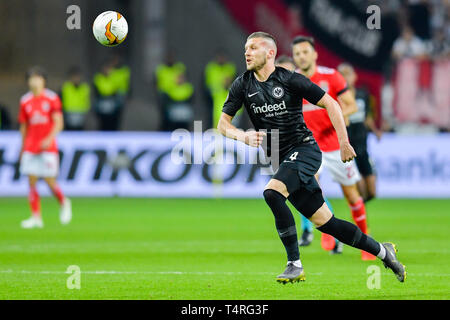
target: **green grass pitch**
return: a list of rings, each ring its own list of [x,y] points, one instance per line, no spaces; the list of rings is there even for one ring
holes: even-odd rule
[[[0,299],[227,299],[450,299],[450,250],[449,246],[450,200],[403,200],[377,199],[367,205],[370,229],[373,236],[380,241],[392,241],[398,245],[399,258],[407,267],[408,276],[405,283],[398,282],[393,274],[382,266],[380,261],[360,261],[360,251],[346,246],[343,255],[331,256],[320,247],[320,233],[316,230],[313,245],[300,250],[306,274],[306,282],[282,285],[275,282],[275,277],[284,270],[286,260],[285,253],[274,227],[273,216],[262,199],[222,200],[200,199],[120,199],[72,198],[74,217],[70,226],[59,225],[57,202],[51,198],[42,199],[43,216],[45,225],[44,229],[20,230],[20,221],[28,216],[28,204],[25,198],[0,198]],[[81,286],[80,290],[67,288],[67,268],[71,265],[78,265],[81,271]],[[368,276],[367,269],[371,265],[380,266],[380,289],[369,289],[367,285]],[[331,199],[337,217],[349,219],[350,214],[346,203],[340,199]]]

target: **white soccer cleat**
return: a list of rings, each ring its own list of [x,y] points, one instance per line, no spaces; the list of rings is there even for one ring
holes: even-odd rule
[[[61,224],[65,225],[69,223],[71,223],[70,222],[72,218],[72,210],[71,203],[70,199],[66,198],[65,197],[63,204],[61,205],[60,212],[60,220]]]
[[[34,216],[29,217],[31,218],[22,221],[21,223],[21,227],[25,229],[39,228],[43,228],[44,225],[43,222],[42,218]]]

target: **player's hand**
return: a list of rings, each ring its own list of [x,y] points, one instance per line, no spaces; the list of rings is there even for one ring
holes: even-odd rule
[[[264,136],[266,136],[266,132],[250,131],[248,132],[246,132],[245,141],[246,144],[253,147],[259,147],[262,143]]]
[[[356,156],[356,154],[353,148],[348,141],[343,143],[341,143],[340,150],[341,156],[341,160],[344,162],[348,162],[355,158]]]
[[[41,150],[45,150],[49,148],[51,144],[52,140],[51,138],[46,138],[42,140],[41,145]]]

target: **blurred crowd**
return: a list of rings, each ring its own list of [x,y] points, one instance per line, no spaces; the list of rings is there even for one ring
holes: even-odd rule
[[[194,85],[189,81],[186,65],[182,62],[176,60],[173,52],[169,52],[162,63],[158,65],[154,73],[153,88],[159,110],[160,118],[158,130],[163,131],[171,131],[179,128],[192,129],[194,117],[193,97],[195,93],[202,94],[208,105],[209,114],[207,127],[216,127],[220,116],[223,104],[226,99],[230,85],[236,76],[236,66],[227,57],[224,49],[218,49],[213,59],[207,63],[204,69],[201,90],[194,90]],[[70,131],[85,130],[87,121],[90,114],[94,114],[97,122],[97,131],[116,131],[121,129],[122,116],[131,95],[131,72],[129,66],[124,63],[121,55],[113,55],[102,64],[99,71],[94,74],[91,81],[86,80],[80,66],[72,66],[67,72],[66,78],[58,92],[57,92],[61,100],[64,117],[64,130]],[[6,107],[0,104],[0,130],[8,130],[15,129],[17,121],[12,118]],[[239,120],[239,115],[235,118]]]
[[[169,52],[166,57],[164,63],[157,66],[154,76],[154,81],[161,117],[160,130],[165,131],[171,131],[179,128],[192,129],[192,123],[194,119],[194,109],[192,104],[194,92],[194,87],[192,83],[188,81],[186,67],[184,63],[175,59],[173,52]],[[228,58],[224,49],[218,49],[214,57],[205,67],[203,73],[201,90],[197,90],[199,94],[203,94],[208,107],[209,112],[207,126],[211,128],[216,127],[225,101],[228,94],[229,87],[236,76],[236,66]]]
[[[391,63],[387,65],[385,93],[383,109],[389,128],[396,131],[417,131],[424,130],[433,132],[450,130],[450,0],[414,0],[402,1],[396,0],[383,2],[392,10],[397,13],[401,31],[392,48],[392,58]]]
[[[382,92],[383,129],[387,131],[404,132],[445,132],[450,131],[450,6],[449,0],[392,0],[388,1],[376,0],[350,0],[363,10],[370,4],[377,4],[381,9],[382,15],[391,15],[398,21],[400,32],[392,47],[391,59],[386,62],[384,74],[385,82]]]

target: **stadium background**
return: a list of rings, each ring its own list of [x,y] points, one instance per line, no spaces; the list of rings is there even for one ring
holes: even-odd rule
[[[224,239],[232,238],[236,245],[240,239],[239,230],[230,226],[242,222],[232,213],[250,209],[249,221],[260,217],[251,210],[264,210],[263,206],[254,200],[241,199],[248,202],[218,202],[224,207],[220,210],[215,207],[220,198],[259,198],[267,176],[250,178],[254,168],[246,164],[238,170],[233,165],[226,168],[229,180],[219,187],[212,183],[210,169],[197,164],[183,177],[184,168],[174,165],[166,155],[171,146],[170,133],[159,132],[161,116],[154,84],[154,71],[170,52],[186,65],[188,79],[194,86],[192,105],[195,120],[203,122],[203,129],[209,129],[211,108],[202,91],[204,69],[219,48],[224,48],[230,61],[236,65],[238,74],[244,71],[243,44],[250,31],[262,30],[272,33],[278,39],[280,53],[290,54],[289,43],[293,36],[302,33],[313,35],[318,42],[319,64],[335,68],[342,61],[353,63],[359,76],[359,84],[369,88],[375,102],[374,112],[378,126],[386,132],[380,142],[370,135],[369,150],[375,159],[379,173],[378,190],[381,198],[368,205],[370,223],[376,235],[389,237],[396,231],[411,255],[417,247],[413,237],[418,234],[430,238],[421,242],[419,250],[429,262],[448,259],[448,213],[450,206],[450,115],[449,5],[447,1],[427,1],[425,12],[420,1],[410,1],[250,0],[205,0],[55,1],[20,0],[0,2],[0,18],[6,31],[0,44],[0,103],[13,120],[7,131],[0,131],[0,203],[2,224],[4,265],[0,275],[6,288],[1,298],[95,298],[97,293],[93,287],[80,296],[54,291],[39,293],[39,284],[48,281],[43,273],[28,295],[15,291],[22,275],[14,273],[16,269],[61,272],[50,263],[54,257],[59,269],[66,262],[54,256],[63,249],[48,244],[66,239],[58,231],[57,223],[48,222],[49,234],[42,238],[38,235],[24,236],[18,229],[20,219],[28,214],[26,178],[18,176],[17,165],[20,146],[17,119],[19,97],[27,91],[24,75],[29,67],[37,64],[47,68],[49,75],[48,88],[58,91],[66,78],[69,66],[80,65],[86,80],[91,81],[103,62],[118,53],[131,70],[130,94],[125,105],[120,130],[116,132],[100,132],[92,109],[88,115],[84,132],[63,132],[59,139],[62,152],[60,182],[69,197],[74,197],[74,227],[80,228],[74,239],[85,234],[81,227],[99,223],[111,213],[117,240],[121,241],[135,232],[134,241],[144,241],[146,232],[140,229],[139,218],[148,223],[167,223],[175,235],[187,243],[183,257],[189,265],[192,248],[198,239],[191,235],[214,222],[217,235],[215,251],[229,253],[233,246]],[[129,35],[124,43],[114,48],[101,47],[92,36],[91,24],[99,12],[115,10],[125,15],[129,25]],[[407,57],[394,63],[391,57],[393,43],[400,37],[405,21],[413,21],[429,51],[426,59]],[[398,287],[391,287],[393,294],[381,297],[414,298],[448,298],[448,266],[426,272],[414,270],[411,277],[436,277],[443,281],[420,296],[415,290],[426,287],[425,283],[404,295]],[[194,290],[177,294],[160,291],[149,298],[286,298],[285,293],[259,295],[256,291],[246,296],[217,288],[208,295],[192,295]],[[262,250],[259,245],[266,246],[263,254],[281,256],[271,225],[271,216],[266,211],[261,229],[272,237],[270,242],[250,243],[248,252]],[[346,216],[348,210],[336,185],[326,174],[322,181],[324,192],[332,198],[332,204]],[[369,31],[366,27],[366,8],[371,4],[380,5],[382,14],[381,30]],[[312,286],[306,292],[308,298],[379,298],[376,293],[345,291],[344,295],[314,295]],[[68,30],[66,8],[74,3],[81,8],[81,30]],[[436,24],[444,29],[444,55],[437,59],[431,54]],[[131,160],[143,150],[144,155],[136,159],[136,171],[113,166],[119,154],[126,154]],[[400,95],[412,87],[428,94],[428,98],[414,99]],[[145,298],[139,290],[132,295],[118,291],[117,295],[105,293],[97,297]],[[176,222],[204,221],[185,231],[176,229]],[[163,233],[163,228],[156,228],[157,247],[172,237]],[[26,254],[39,254],[40,248],[53,257],[45,263]],[[107,239],[107,226],[101,226],[90,240]],[[312,265],[319,266],[321,251],[312,247]],[[216,210],[227,221],[209,220],[208,210]],[[370,39],[369,32],[378,32],[377,45],[357,43]],[[44,200],[44,220],[47,210],[56,213],[51,198]],[[322,10],[335,19],[319,19],[314,8]],[[142,199],[108,199],[113,196],[155,198],[147,202]],[[104,245],[91,249],[102,253],[112,242],[105,241]],[[163,279],[169,276],[157,268],[153,276]],[[167,270],[176,268],[175,258],[169,258]],[[214,265],[211,272],[217,271],[226,280],[225,271]],[[131,244],[126,242],[120,250],[134,252]],[[175,212],[173,221],[166,216],[167,211]],[[43,184],[38,191],[50,195]],[[162,199],[167,197],[182,198],[167,202]],[[88,264],[92,270],[99,270],[98,265]],[[200,244],[207,256],[214,256]],[[262,230],[255,239],[264,239]],[[217,227],[217,223],[225,223],[223,230]],[[266,278],[269,269],[260,271]],[[422,200],[406,200],[402,198],[422,198]],[[122,220],[121,214],[126,214],[129,220]],[[242,128],[249,128],[244,118]],[[193,262],[191,272],[198,270]],[[163,248],[159,255],[171,249]],[[127,225],[122,233],[118,228]],[[202,200],[185,198],[213,198]],[[344,26],[342,21],[353,21]],[[258,258],[252,255],[252,264]]]

